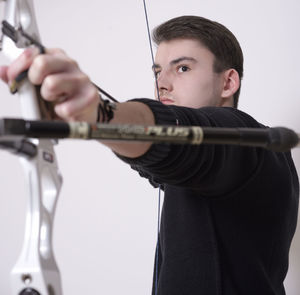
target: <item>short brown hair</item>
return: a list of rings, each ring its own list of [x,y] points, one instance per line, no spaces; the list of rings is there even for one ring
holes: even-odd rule
[[[198,40],[212,52],[215,56],[214,71],[218,73],[231,68],[235,69],[238,73],[241,81],[243,76],[243,54],[239,43],[231,31],[221,24],[199,16],[180,16],[172,19],[160,25],[153,30],[152,35],[153,41],[158,45],[164,41],[169,41],[175,39],[193,39]],[[238,100],[240,92],[240,87],[234,95],[234,107],[236,108],[238,104]]]

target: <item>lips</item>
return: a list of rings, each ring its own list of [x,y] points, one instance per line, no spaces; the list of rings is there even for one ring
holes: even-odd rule
[[[173,100],[169,98],[164,97],[160,97],[160,102],[162,102],[164,104],[174,104],[174,100]]]

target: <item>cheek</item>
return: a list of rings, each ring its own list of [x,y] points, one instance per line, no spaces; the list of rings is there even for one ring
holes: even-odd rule
[[[212,72],[211,74],[207,73],[201,80],[195,80],[193,81],[194,89],[193,93],[197,96],[198,100],[198,105],[203,106],[217,106],[221,97],[221,80],[218,76],[217,78]]]
[[[211,80],[207,79],[201,79],[197,78],[187,80],[186,83],[182,83],[177,92],[179,99],[180,104],[188,107],[197,108],[205,106],[210,106],[215,104],[215,91],[214,86]]]

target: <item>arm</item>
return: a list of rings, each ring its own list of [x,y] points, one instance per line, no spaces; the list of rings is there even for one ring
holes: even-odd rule
[[[97,108],[100,101],[98,92],[89,79],[87,75],[82,72],[76,62],[68,57],[62,50],[56,49],[48,49],[46,54],[40,55],[38,48],[31,48],[25,50],[21,56],[8,67],[0,66],[0,78],[4,81],[9,84],[16,78],[19,73],[29,68],[28,77],[31,82],[36,85],[41,85],[41,94],[44,99],[55,104],[55,112],[59,118],[68,121],[86,121],[90,123],[96,123],[97,113]],[[110,122],[116,124],[130,124],[153,125],[154,121],[153,113],[147,105],[139,102],[118,103],[114,113],[114,117]],[[104,144],[120,155],[132,158],[141,156],[149,149],[151,143],[120,143],[104,141]]]
[[[124,161],[139,167],[142,171],[161,183],[199,188],[207,195],[227,191],[249,177],[257,165],[258,161],[256,149],[232,147],[226,146],[154,145],[147,143],[128,143],[102,142],[122,157]],[[30,81],[36,85],[41,85],[41,93],[44,99],[55,103],[55,111],[58,117],[67,121],[85,121],[95,124],[97,116],[97,107],[99,103],[99,95],[96,89],[87,76],[80,69],[77,63],[69,58],[63,51],[55,49],[48,49],[46,54],[39,55],[37,49],[28,49],[14,62],[8,68],[2,67],[0,71],[0,77],[7,82],[11,81],[21,72],[29,68],[28,76]],[[183,107],[167,106],[153,100],[135,101],[118,104],[113,119],[110,123],[154,124],[176,124],[177,119],[180,125],[190,125],[228,127],[259,127],[258,123],[252,119],[247,120],[237,112],[229,108],[222,108],[192,109]],[[232,177],[229,173],[233,173],[237,177]]]
[[[118,103],[114,112],[114,118],[109,123],[116,124],[129,124],[150,125],[154,125],[154,116],[150,108],[146,105],[140,102],[127,102],[123,103]],[[113,150],[117,154],[130,158],[136,158],[141,156],[149,150],[151,143],[146,142],[132,143],[109,141],[103,141],[102,143]]]
[[[151,146],[148,152],[142,156],[134,159],[121,157],[123,161],[128,163],[143,176],[148,178],[152,184],[165,184],[196,189],[204,196],[210,196],[223,195],[229,192],[234,188],[241,187],[251,176],[255,174],[260,165],[263,161],[266,151],[260,148],[253,148],[224,145],[201,145],[197,146],[189,145],[164,145],[156,144]],[[196,109],[174,106],[165,106],[156,101],[143,99],[142,101],[148,105],[152,110],[155,116],[155,120],[156,124],[175,124],[176,120],[181,125],[192,125],[218,127],[253,127],[258,128],[262,126],[248,115],[242,112],[232,108],[208,107]]]

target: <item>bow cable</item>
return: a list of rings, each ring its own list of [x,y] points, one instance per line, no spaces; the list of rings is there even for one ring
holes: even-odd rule
[[[154,284],[155,290],[155,295],[157,295],[158,289],[158,269],[159,259],[160,239],[160,221],[161,201],[161,184],[159,184],[158,191],[158,202],[157,223],[157,242],[156,247],[155,268],[155,286]],[[150,31],[149,24],[148,14],[147,11],[146,2],[147,1],[143,0],[143,4],[145,16],[147,31],[148,38],[151,55],[152,63],[152,67],[154,70],[155,61],[154,63],[154,58],[153,49]],[[160,97],[159,90],[157,75],[156,74],[154,75],[155,79],[156,90],[158,101],[160,101]]]

